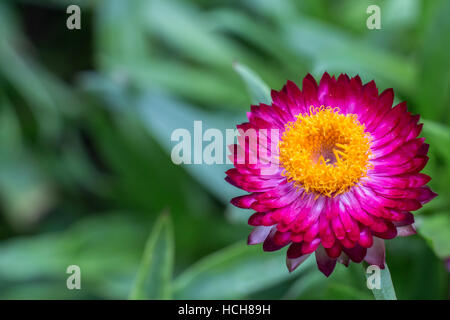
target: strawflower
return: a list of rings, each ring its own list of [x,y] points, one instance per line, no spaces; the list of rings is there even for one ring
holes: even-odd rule
[[[248,244],[263,243],[264,251],[275,251],[287,246],[287,264],[289,271],[292,271],[314,252],[318,267],[327,277],[332,273],[337,262],[348,266],[350,260],[359,263],[363,261],[385,268],[385,249],[384,240],[415,234],[413,211],[417,210],[437,195],[426,185],[430,181],[430,177],[420,172],[427,163],[429,145],[424,142],[424,138],[418,138],[422,128],[418,115],[411,115],[404,101],[393,108],[394,93],[392,89],[388,89],[379,94],[374,80],[363,85],[359,76],[351,78],[342,73],[337,79],[324,72],[318,85],[309,73],[303,80],[302,90],[290,80],[280,91],[272,91],[272,105],[261,104],[251,106],[247,122],[237,126],[244,134],[251,130],[257,144],[253,144],[241,134],[238,144],[231,146],[234,168],[227,171],[226,181],[250,193],[230,200],[236,207],[255,210],[248,222],[254,228],[248,238]],[[270,130],[279,131],[278,135],[271,135]]]

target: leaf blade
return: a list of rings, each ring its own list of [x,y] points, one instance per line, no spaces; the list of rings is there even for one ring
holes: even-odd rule
[[[132,300],[152,298],[160,299],[171,299],[171,281],[174,256],[174,249],[172,227],[168,213],[163,212],[156,222],[148,238],[139,270],[134,284],[129,297]],[[158,247],[158,241],[162,240],[166,242],[166,250],[163,255],[163,261],[158,264],[161,277],[160,281],[160,288],[153,288],[155,292],[153,298],[149,292],[148,287],[157,283],[156,279],[152,279],[152,272],[155,266],[155,262],[157,255],[156,251]]]
[[[308,273],[313,269],[314,259],[307,259],[299,268],[297,272],[289,273],[285,265],[285,252],[280,251],[271,253],[261,253],[259,246],[247,246],[244,242],[239,242],[231,246],[216,252],[202,259],[186,270],[175,279],[174,284],[174,297],[177,299],[224,299],[231,298],[236,299],[243,298],[289,279],[293,279],[300,274]]]
[[[380,289],[375,289],[377,288],[371,289],[371,290],[376,300],[397,300],[397,299],[395,291],[390,273],[389,269],[386,263],[385,264],[385,268],[380,270],[381,284]],[[365,272],[367,280],[371,274],[366,273]],[[366,263],[362,265],[366,267],[369,265]]]
[[[271,100],[270,89],[265,83],[256,73],[246,66],[237,62],[236,61],[233,65],[234,70],[240,75],[242,79],[245,83],[251,97],[252,103],[261,103],[270,104]]]

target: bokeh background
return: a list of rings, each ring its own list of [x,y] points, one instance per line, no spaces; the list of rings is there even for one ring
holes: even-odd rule
[[[430,160],[425,172],[434,177],[430,185],[440,195],[416,214],[418,235],[387,241],[387,257],[398,299],[449,299],[449,277],[445,262],[450,256],[450,58],[450,0],[331,1],[319,0],[93,0],[13,1],[1,0],[0,10],[0,299],[120,299],[135,298],[228,299],[372,299],[372,294],[365,286],[364,269],[358,264],[345,269],[341,264],[328,280],[319,272],[312,258],[290,275],[285,266],[285,252],[263,253],[260,246],[246,246],[245,240],[250,228],[245,224],[251,212],[234,209],[229,205],[229,198],[241,193],[223,181],[225,166],[176,166],[171,161],[171,133],[174,128],[192,129],[194,120],[204,120],[204,127],[231,128],[244,117],[252,102],[246,86],[233,66],[235,61],[242,74],[251,69],[272,88],[279,90],[288,78],[298,83],[309,72],[318,77],[322,72],[359,74],[365,82],[374,79],[381,90],[394,87],[397,102],[407,100],[410,110],[423,116],[425,138],[430,145]],[[368,30],[366,9],[371,3],[381,6],[382,30]],[[66,8],[70,3],[81,6],[81,30],[68,30]],[[66,269],[70,264],[81,267],[81,290],[68,290]]]

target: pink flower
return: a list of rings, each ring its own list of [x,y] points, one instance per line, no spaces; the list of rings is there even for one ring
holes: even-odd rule
[[[249,244],[263,243],[264,251],[274,251],[287,246],[287,266],[291,272],[311,254],[315,253],[318,268],[328,277],[338,261],[348,266],[349,260],[359,263],[364,260],[384,268],[385,258],[384,240],[414,234],[414,218],[411,212],[420,208],[437,195],[426,185],[431,177],[419,172],[426,166],[429,145],[424,142],[424,138],[417,138],[422,128],[418,115],[411,115],[404,101],[393,108],[394,91],[390,88],[379,94],[374,81],[363,85],[358,75],[351,79],[343,73],[336,79],[325,72],[318,85],[309,73],[303,80],[302,91],[290,80],[279,92],[272,91],[272,105],[251,106],[247,122],[237,126],[242,130],[238,145],[232,146],[234,168],[227,171],[226,181],[250,193],[230,200],[236,207],[256,210],[247,223],[255,227],[247,239]],[[254,132],[245,139],[242,134],[250,130]],[[280,132],[272,136],[271,131]],[[255,144],[249,142],[253,137]]]

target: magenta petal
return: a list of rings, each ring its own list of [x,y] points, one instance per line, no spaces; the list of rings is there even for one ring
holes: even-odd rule
[[[417,200],[422,204],[426,204],[427,203],[436,197],[438,194],[432,191],[428,186],[425,186],[419,189],[422,191],[420,195]]]
[[[263,250],[265,251],[269,251],[269,252],[278,250],[284,247],[287,243],[282,245],[276,243],[274,239],[275,239],[275,235],[277,231],[276,227],[273,227],[265,240],[263,244]]]
[[[418,173],[423,169],[429,160],[429,156],[418,156],[410,161],[401,165],[395,166],[380,165],[376,165],[373,170],[371,170],[372,174],[379,176],[387,176]]]
[[[234,206],[245,209],[249,209],[251,206],[256,200],[255,198],[256,194],[251,194],[249,195],[239,196],[232,199],[231,198],[231,202]]]
[[[277,245],[281,245],[284,246],[291,242],[291,232],[284,232],[280,231],[277,227],[278,231],[274,234],[274,241]]]
[[[397,235],[403,237],[410,236],[416,234],[417,234],[417,232],[413,224],[410,225],[397,227]]]
[[[414,221],[414,216],[412,213],[408,212],[404,213],[404,215],[405,215],[403,219],[399,221],[395,221],[393,222],[395,226],[399,227],[400,226],[404,226],[412,224],[415,220]]]
[[[303,242],[302,244],[301,251],[302,249],[302,254],[308,254],[314,252],[320,244],[320,240],[321,239],[317,238],[310,242]]]
[[[327,96],[331,95],[330,90],[331,92],[331,87],[334,83],[333,79],[331,78],[327,72],[325,72],[322,77],[319,83],[318,94],[318,98],[320,103],[326,106],[327,102],[325,101]]]
[[[326,248],[330,248],[334,243],[335,239],[334,234],[330,226],[329,220],[326,218],[325,214],[320,215],[319,226],[319,232],[321,240],[322,245]]]
[[[415,173],[417,174],[412,174],[400,175],[388,177],[371,177],[371,181],[376,184],[384,186],[386,188],[415,188],[420,187],[428,183],[431,179],[430,177],[424,174],[420,173]]]
[[[248,238],[247,244],[252,245],[261,243],[265,241],[270,232],[272,228],[273,227],[267,226],[256,226],[249,235]]]
[[[286,89],[288,97],[294,102],[294,104],[289,106],[290,107],[290,111],[293,116],[295,116],[301,113],[307,112],[307,109],[305,108],[303,96],[300,90],[296,84],[291,81],[288,81],[286,85]]]
[[[397,235],[397,229],[392,222],[385,222],[385,226],[386,224],[388,228],[386,231],[380,232],[373,232],[374,235],[380,238],[385,239],[392,239],[396,237]]]
[[[301,252],[302,243],[292,243],[289,247],[287,251],[287,257],[290,259],[294,259],[299,257],[302,256],[302,250]]]
[[[340,241],[335,241],[332,247],[328,248],[325,248],[326,251],[329,257],[330,256],[332,258],[336,258],[340,256],[342,251],[342,247],[339,242]]]
[[[365,261],[371,265],[376,265],[383,269],[384,269],[385,259],[385,245],[384,240],[377,237],[373,237],[374,242],[372,247],[368,249],[367,248],[367,253],[365,258],[364,259]]]
[[[332,223],[332,227],[334,232],[337,239],[341,240],[345,238],[345,231],[341,221],[340,222],[339,216],[337,216],[331,221]]]
[[[319,223],[317,222],[309,227],[309,228],[306,233],[305,231],[304,240],[306,242],[310,242],[314,240],[318,236],[319,230]]]
[[[311,106],[320,106],[318,100],[318,91],[317,93],[318,88],[317,84],[315,80],[310,73],[303,80],[302,87],[302,91],[304,98],[306,108],[308,108]]]
[[[327,254],[325,250],[322,246],[319,246],[315,252],[316,260],[317,265],[320,271],[327,277],[332,273],[336,265],[337,259],[330,258]]]
[[[367,249],[357,244],[354,244],[356,245],[352,248],[345,248],[344,246],[343,250],[350,258],[353,261],[357,263],[359,263],[363,260],[366,255]]]
[[[286,258],[286,264],[289,271],[290,272],[294,271],[297,267],[305,261],[309,256],[309,254],[305,254],[307,255],[303,255],[297,258]]]
[[[366,248],[368,248],[372,246],[373,244],[373,238],[370,229],[366,227],[364,227],[361,232],[360,235],[360,237],[358,243],[362,246]]]
[[[263,225],[262,222],[263,219],[265,215],[266,214],[261,212],[257,212],[253,214],[249,217],[248,224],[251,226],[259,226]]]

